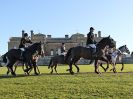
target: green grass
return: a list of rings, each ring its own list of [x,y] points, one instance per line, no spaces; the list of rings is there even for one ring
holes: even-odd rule
[[[117,69],[118,73],[115,74],[111,72],[104,73],[104,72],[100,75],[95,74],[94,71],[94,67],[92,66],[83,65],[78,66],[80,67],[80,72],[79,74],[75,73],[75,75],[71,75],[65,70],[69,67],[67,66],[60,66],[57,68],[59,75],[53,74],[54,75],[49,74],[50,70],[48,70],[46,66],[40,66],[41,75],[37,76],[35,76],[33,72],[32,72],[30,76],[26,76],[24,75],[21,67],[17,68],[17,77],[12,77],[11,75],[7,76],[5,76],[6,72],[7,69],[5,67],[1,68],[0,77],[0,99],[45,99],[49,98],[60,99],[107,99],[133,99],[133,64],[129,64],[131,65],[125,65],[124,71],[121,74],[120,68],[122,67],[118,64]],[[77,72],[76,71],[75,67],[73,67],[75,72]],[[101,67],[99,71],[102,71]],[[110,65],[110,69],[112,68]]]

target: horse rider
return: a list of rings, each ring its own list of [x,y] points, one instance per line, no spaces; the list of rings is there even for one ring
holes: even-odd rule
[[[94,39],[94,35],[93,31],[94,33],[94,28],[92,27],[90,27],[90,31],[87,35],[87,39],[86,46],[92,49],[92,57],[96,57],[96,44],[95,46],[96,42]]]
[[[21,54],[20,59],[24,60],[22,59],[24,59],[24,55],[23,54],[25,50],[26,46],[26,43],[28,43],[32,44],[31,40],[29,38],[27,33],[24,33],[23,37],[21,39],[19,47],[21,51]]]
[[[61,48],[61,55],[64,55],[65,57],[66,53],[65,43],[62,43]]]

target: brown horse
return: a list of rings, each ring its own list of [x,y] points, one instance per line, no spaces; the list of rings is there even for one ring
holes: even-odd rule
[[[98,67],[99,65],[97,64],[99,59],[100,60],[101,60],[106,62],[107,64],[107,69],[109,66],[109,62],[105,56],[106,46],[109,46],[110,48],[115,47],[115,44],[113,39],[109,37],[107,37],[103,38],[100,42],[97,43],[96,48],[97,46],[96,51],[97,55],[96,57],[92,57],[92,48],[88,48],[80,46],[74,47],[69,49],[66,55],[65,61],[67,61],[69,58],[70,62],[68,63],[70,68],[69,71],[71,74],[75,74],[74,73],[72,69],[72,64],[77,62],[81,57],[85,59],[91,60],[95,60],[95,71],[98,75],[100,72]]]
[[[24,58],[23,62],[28,64],[29,67],[25,70],[24,71],[28,74],[31,69],[34,68],[34,71],[37,76],[38,74],[36,68],[37,70],[36,66],[37,68],[36,62],[33,58],[33,55],[37,53],[37,55],[43,55],[44,53],[44,52],[42,48],[42,44],[40,41],[39,43],[35,43],[27,48],[26,49],[24,53]],[[14,64],[18,61],[21,61],[23,60],[20,60],[21,52],[21,50],[19,49],[13,49],[9,50],[6,54],[3,55],[3,62],[7,64],[6,65],[8,69],[8,71],[10,71],[12,75],[16,76],[16,74],[14,70],[13,69]]]
[[[50,62],[48,68],[49,70],[51,67],[51,72],[50,72],[52,75],[53,71],[53,67],[54,69],[57,74],[57,69],[56,69],[59,63],[60,64],[66,64],[71,60],[67,60],[67,61],[66,63],[64,55],[55,55],[57,56],[53,56],[50,60]],[[76,63],[73,63],[73,66],[74,64],[77,70],[77,72],[79,72],[79,68]],[[68,71],[70,69],[65,70]]]

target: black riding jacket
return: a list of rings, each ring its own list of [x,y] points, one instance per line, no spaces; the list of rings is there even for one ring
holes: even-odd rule
[[[28,43],[32,43],[31,40],[28,40],[24,38],[21,38],[21,39],[20,43],[19,48],[25,48],[25,44]]]
[[[94,34],[91,32],[90,31],[87,35],[87,40],[86,45],[91,44],[96,44],[96,41],[94,39]]]

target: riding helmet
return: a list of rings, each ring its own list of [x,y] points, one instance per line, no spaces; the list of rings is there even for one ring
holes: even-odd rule
[[[90,27],[90,30],[94,30],[94,28],[92,27]]]
[[[24,33],[24,37],[28,36],[28,34],[26,33]]]

